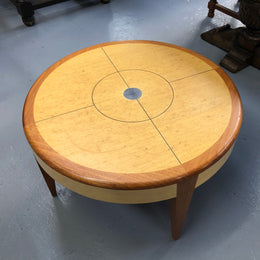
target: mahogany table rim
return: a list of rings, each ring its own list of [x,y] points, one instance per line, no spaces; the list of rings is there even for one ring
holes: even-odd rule
[[[208,168],[224,156],[233,144],[239,132],[242,121],[242,106],[239,94],[233,82],[223,70],[215,64],[203,56],[190,50],[171,44],[153,41],[137,40],[135,41],[123,41],[111,42],[100,44],[83,49],[73,53],[65,57],[52,65],[36,80],[28,94],[25,103],[23,113],[23,125],[26,136],[34,152],[48,165],[55,170],[74,180],[93,186],[111,189],[128,190],[132,190],[147,189],[165,186],[180,182],[189,177],[200,173]],[[220,75],[225,82],[229,90],[232,102],[232,110],[229,123],[224,132],[215,144],[199,156],[178,166],[158,171],[142,173],[130,173],[128,178],[128,174],[124,174],[100,171],[82,166],[70,161],[53,150],[43,139],[37,129],[33,113],[34,99],[41,84],[50,73],[56,68],[69,59],[80,54],[93,49],[115,44],[124,44],[127,43],[150,43],[167,46],[181,50],[191,54],[201,59],[209,65]],[[80,172],[88,172],[88,177],[82,176]],[[123,176],[121,180],[119,176]]]

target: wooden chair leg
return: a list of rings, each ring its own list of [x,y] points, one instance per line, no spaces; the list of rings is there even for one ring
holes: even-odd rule
[[[215,7],[218,2],[215,0],[210,0],[208,3],[208,9],[209,9],[208,13],[208,17],[213,18],[214,16]]]
[[[40,169],[46,183],[53,197],[56,197],[57,195],[55,183],[55,180],[48,175],[45,171],[39,164],[37,161],[36,159],[36,161]]]
[[[189,177],[181,182],[177,183],[177,194],[176,198],[172,199],[169,200],[170,205],[171,227],[172,236],[174,240],[176,240],[180,237],[182,228],[185,221],[185,219],[192,197],[195,187],[198,176],[197,175]]]

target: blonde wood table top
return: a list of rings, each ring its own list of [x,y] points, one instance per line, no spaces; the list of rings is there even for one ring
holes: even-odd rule
[[[44,162],[57,171],[74,180],[94,186],[113,189],[144,189],[170,185],[179,181],[186,177],[198,174],[209,167],[225,155],[236,139],[242,122],[242,109],[240,97],[232,81],[222,69],[201,55],[180,47],[165,43],[146,41],[126,41],[102,44],[81,50],[66,57],[54,64],[41,75],[30,90],[25,103],[23,116],[24,130],[27,138],[33,150]]]

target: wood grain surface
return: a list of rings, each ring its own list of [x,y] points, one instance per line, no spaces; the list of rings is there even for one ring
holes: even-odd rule
[[[127,41],[102,44],[78,51],[60,60],[44,72],[35,83],[28,94],[24,108],[23,119],[25,134],[32,148],[39,158],[56,171],[71,179],[86,184],[109,189],[133,190],[148,189],[171,185],[189,176],[203,172],[225,155],[236,139],[242,122],[242,108],[239,95],[232,81],[222,69],[204,57],[189,50],[174,45],[148,41]],[[135,87],[142,91],[142,96],[136,100],[130,100],[124,97],[124,90]]]

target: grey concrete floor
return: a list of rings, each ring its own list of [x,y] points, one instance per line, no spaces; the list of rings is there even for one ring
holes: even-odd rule
[[[249,67],[236,74],[228,73],[238,88],[243,103],[244,115],[243,124],[234,150],[230,158],[218,174],[196,190],[192,202],[181,237],[177,242],[171,240],[168,203],[164,202],[141,205],[120,205],[101,202],[86,198],[70,191],[58,184],[58,198],[52,198],[35,163],[22,129],[22,109],[25,98],[32,84],[42,72],[59,59],[77,50],[99,43],[117,40],[136,39],[154,40],[172,43],[191,49],[218,63],[225,53],[200,39],[200,33],[217,26],[231,23],[233,27],[240,26],[239,22],[221,13],[217,13],[214,19],[207,18],[207,1],[199,0],[163,0],[111,0],[110,4],[104,5],[91,1],[70,1],[36,11],[35,16],[37,25],[29,28],[24,26],[13,5],[7,0],[1,0],[0,8],[0,149],[0,259],[172,259],[208,259],[229,260],[260,259],[260,156],[259,151],[260,137],[260,75],[259,70]],[[222,4],[235,8],[235,1],[222,0]]]

